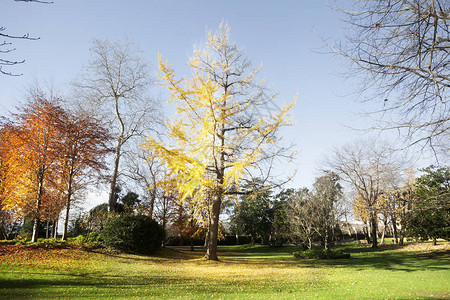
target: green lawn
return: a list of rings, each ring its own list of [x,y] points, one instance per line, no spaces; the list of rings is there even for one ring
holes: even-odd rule
[[[192,253],[187,250],[163,249],[153,257],[123,254],[103,254],[71,249],[50,250],[21,248],[3,245],[0,254],[0,298],[16,299],[21,298],[120,298],[203,299],[207,298],[214,299],[343,299],[354,298],[358,299],[413,298],[423,299],[450,298],[450,284],[449,245],[432,246],[428,244],[412,245],[395,249],[388,247],[373,251],[365,245],[348,244],[340,247],[351,253],[352,258],[344,260],[294,260],[291,253],[297,249],[292,247],[272,248],[261,246],[224,246],[219,248],[221,261],[217,262],[203,261],[201,251]]]

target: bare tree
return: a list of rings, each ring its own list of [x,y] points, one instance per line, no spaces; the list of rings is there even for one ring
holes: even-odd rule
[[[358,200],[358,204],[362,206],[364,210],[365,216],[369,222],[372,235],[372,247],[377,247],[377,237],[378,213],[377,204],[383,192],[390,187],[395,186],[400,178],[401,171],[405,169],[405,161],[399,157],[398,152],[393,152],[388,143],[371,140],[365,140],[346,145],[339,149],[335,150],[332,158],[328,160],[328,166],[332,168],[344,181],[348,182],[353,189]]]
[[[380,107],[375,113],[379,113],[380,123],[379,129],[396,129],[407,138],[408,145],[417,144],[424,146],[430,146],[435,150],[440,149],[448,153],[450,142],[450,109],[448,100],[450,83],[450,34],[449,30],[450,14],[450,4],[448,0],[395,0],[389,1],[369,0],[352,1],[355,7],[337,9],[345,15],[351,31],[344,42],[332,47],[333,51],[349,59],[353,67],[348,74],[360,78],[363,74],[363,91],[377,91],[366,100],[379,101]]]
[[[18,39],[33,40],[37,40],[41,38],[36,37],[32,37],[28,34],[18,35],[13,35],[4,33],[7,28],[0,26],[0,37],[4,39],[3,42],[0,42],[0,54],[7,54],[14,51],[16,49],[12,47],[12,43],[10,40]],[[3,66],[12,66],[24,63],[26,60],[13,60],[5,58],[0,58],[0,74],[12,76],[19,76],[23,74],[15,74],[9,71],[3,70]],[[49,4],[54,2],[47,1],[33,0],[14,0],[17,2],[32,2]]]
[[[159,191],[157,184],[166,173],[163,164],[155,157],[150,155],[148,151],[142,149],[134,151],[131,155],[127,155],[126,166],[127,164],[125,176],[133,180],[137,185],[143,194],[144,200],[142,204],[145,208],[146,214],[152,218],[154,217],[154,209],[157,198],[163,198],[164,191]]]
[[[314,208],[311,193],[308,189],[304,188],[296,191],[290,197],[287,203],[287,214],[289,219],[290,233],[291,238],[296,242],[307,243],[306,246],[310,249],[312,248],[313,238],[315,233],[314,228]]]
[[[86,69],[74,84],[79,99],[83,99],[82,103],[85,109],[100,116],[111,129],[114,136],[115,147],[109,198],[109,209],[113,210],[116,200],[114,196],[114,191],[120,174],[119,169],[120,160],[126,149],[126,143],[135,137],[142,137],[145,131],[151,130],[153,121],[158,118],[156,113],[157,107],[155,101],[149,97],[147,91],[151,83],[147,65],[139,56],[139,50],[133,42],[126,39],[121,41],[95,40],[91,49],[92,59]]]

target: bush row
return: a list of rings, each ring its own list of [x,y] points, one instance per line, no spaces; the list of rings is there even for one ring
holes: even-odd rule
[[[349,253],[345,253],[339,250],[333,250],[313,249],[308,249],[308,250],[293,252],[294,258],[301,259],[345,259],[350,258],[350,254]]]
[[[70,245],[74,245],[92,249],[102,247],[103,245],[109,247],[123,251],[144,254],[148,254],[153,252],[161,246],[165,236],[163,228],[154,220],[147,216],[141,215],[121,215],[108,222],[100,233],[92,232],[87,235],[79,235],[73,238],[69,238],[67,242],[57,239],[44,239],[40,238],[36,243],[32,243],[28,236],[18,236],[15,240],[7,242],[11,244],[24,245],[39,248],[64,248]]]

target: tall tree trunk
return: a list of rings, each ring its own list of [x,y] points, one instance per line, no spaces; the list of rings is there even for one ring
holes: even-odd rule
[[[62,240],[66,240],[67,239],[68,229],[69,218],[70,204],[70,193],[67,198],[66,209],[64,225],[63,231]]]
[[[46,226],[45,233],[46,239],[48,239],[50,234],[49,229],[50,223],[48,219],[46,222]]]
[[[0,227],[0,240],[6,240],[8,235],[6,232],[4,227],[3,224]]]
[[[115,150],[114,165],[113,172],[111,180],[110,192],[108,204],[108,208],[109,212],[114,212],[116,203],[117,200],[115,196],[115,190],[117,181],[119,165],[121,154],[121,147],[125,141],[124,133],[125,135],[125,126],[120,113],[119,106],[119,95],[115,94],[114,96],[115,104],[115,113],[118,121],[120,125],[120,132],[117,138],[117,144]]]
[[[218,260],[217,253],[218,232],[219,226],[219,218],[222,194],[221,191],[216,191],[216,194],[214,196],[212,207],[210,223],[209,230],[209,239],[205,256],[205,259],[210,260]]]
[[[41,198],[43,193],[43,176],[44,170],[43,172],[44,167],[41,166],[39,172],[38,177],[39,175],[38,192],[36,202],[36,208],[33,229],[32,238],[31,242],[37,242],[40,222],[40,220]]]
[[[398,244],[398,240],[397,227],[395,218],[391,218],[392,224],[393,238],[394,244]]]
[[[384,244],[386,229],[387,224],[387,220],[384,220],[382,234],[381,238],[381,242],[379,243]]]
[[[115,211],[115,208],[117,200],[116,198],[115,191],[116,186],[117,182],[118,172],[121,153],[121,138],[120,138],[115,149],[114,163],[113,172],[111,179],[110,191],[108,205],[108,211],[111,212]]]
[[[376,248],[377,246],[377,216],[372,214],[371,218],[371,222],[372,240],[372,248]]]
[[[40,224],[40,220],[39,217],[35,217],[34,220],[33,230],[31,242],[37,242],[38,237],[38,233]]]
[[[69,219],[69,215],[71,203],[72,187],[72,183],[74,168],[73,164],[71,167],[71,169],[69,174],[67,190],[66,209],[65,219],[63,231],[62,240],[66,240],[67,239],[68,227]]]
[[[53,222],[53,228],[52,237],[56,239],[57,238],[58,228],[58,219],[55,219]]]
[[[363,228],[363,232],[365,236],[368,246],[369,245],[371,244],[371,240],[369,232],[369,230],[368,226],[364,226]]]
[[[154,205],[156,197],[156,190],[154,187],[151,191],[150,204],[149,217],[153,219],[154,209]]]
[[[210,238],[210,223],[208,226],[207,232],[205,236],[204,247],[208,247],[209,242]]]
[[[328,230],[326,227],[325,232],[324,244],[324,248],[327,252],[328,248]]]
[[[355,240],[358,244],[358,233],[356,227],[353,227],[353,229],[355,233]]]

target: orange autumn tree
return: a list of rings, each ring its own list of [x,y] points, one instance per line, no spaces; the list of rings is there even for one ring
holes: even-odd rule
[[[15,150],[8,145],[13,141],[14,136],[9,128],[0,127],[0,216],[1,220],[0,239],[6,239],[8,234],[6,228],[8,223],[10,224],[21,216],[11,209],[6,206],[8,200],[12,195],[11,191],[13,191],[13,183],[9,180],[9,176],[15,174],[11,174],[14,170],[10,166],[8,159],[10,152]]]
[[[3,151],[5,155],[5,161],[6,169],[4,179],[4,208],[13,210],[23,215],[30,215],[34,220],[32,241],[36,243],[38,236],[38,229],[41,219],[44,215],[44,207],[62,207],[57,201],[61,201],[56,186],[58,175],[57,168],[61,152],[60,143],[64,116],[64,112],[55,99],[48,100],[41,96],[34,96],[15,114],[3,124],[3,130],[8,132],[8,138],[3,144]]]
[[[219,217],[223,200],[241,193],[241,185],[258,177],[268,179],[266,183],[270,181],[273,162],[279,157],[289,157],[291,150],[280,147],[279,129],[290,124],[289,113],[294,104],[295,100],[275,112],[265,111],[272,103],[274,96],[268,96],[264,82],[256,79],[260,68],[253,69],[250,62],[245,56],[242,50],[230,42],[229,26],[222,24],[218,34],[208,33],[205,49],[195,49],[189,64],[193,72],[192,77],[179,79],[175,77],[173,69],[160,59],[159,66],[161,73],[160,77],[171,93],[170,102],[176,102],[177,115],[167,124],[168,130],[167,144],[150,138],[144,146],[163,161],[172,176],[176,178],[176,189],[182,202],[189,201],[194,206],[209,212],[208,240],[205,258],[209,260],[217,260],[217,245],[219,230]]]

